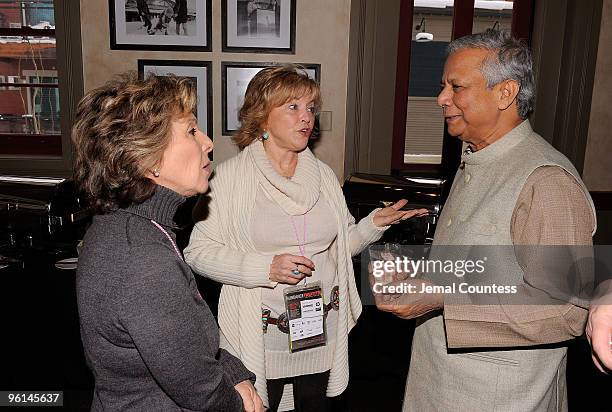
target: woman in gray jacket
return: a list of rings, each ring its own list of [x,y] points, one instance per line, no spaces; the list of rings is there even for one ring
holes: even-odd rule
[[[77,272],[77,295],[82,337],[86,359],[96,379],[92,410],[178,411],[182,410],[263,411],[262,403],[253,386],[254,376],[238,359],[219,347],[218,328],[208,307],[198,291],[194,277],[176,245],[173,216],[186,197],[207,191],[212,142],[198,127],[193,113],[197,101],[194,85],[186,78],[152,76],[145,80],[130,78],[112,82],[88,93],[80,103],[72,137],[76,152],[75,179],[90,199],[96,214],[85,238]]]

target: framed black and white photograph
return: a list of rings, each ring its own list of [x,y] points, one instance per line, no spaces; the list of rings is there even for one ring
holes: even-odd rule
[[[211,0],[109,0],[110,49],[115,50],[127,49],[134,50],[204,51],[211,51]]]
[[[227,52],[272,53],[295,53],[296,0],[222,0],[222,50]]]
[[[236,132],[240,127],[240,122],[238,117],[238,113],[243,103],[247,87],[252,78],[261,70],[266,67],[278,65],[282,63],[253,63],[221,62],[222,80],[222,135],[230,135]],[[320,64],[307,64],[299,63],[298,65],[303,67],[311,78],[320,83]]]
[[[138,73],[142,79],[150,74],[154,74],[160,76],[171,74],[178,76],[190,78],[196,87],[198,98],[198,104],[196,116],[199,128],[212,139],[213,135],[212,126],[212,86],[211,61],[153,60],[141,60],[138,60]]]

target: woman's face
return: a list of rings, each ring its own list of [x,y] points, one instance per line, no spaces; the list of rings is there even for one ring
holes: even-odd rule
[[[174,119],[171,124],[171,132],[170,141],[162,156],[161,164],[158,169],[159,177],[152,177],[153,181],[174,191],[186,197],[206,192],[208,188],[208,179],[211,173],[211,166],[208,154],[213,150],[213,144],[210,138],[199,129],[192,113],[185,117]]]
[[[304,150],[307,145],[314,123],[316,108],[311,95],[307,95],[300,98],[292,99],[280,106],[273,108],[270,112],[266,121],[263,125],[263,129],[269,133],[270,138],[270,142],[280,148],[297,152]]]

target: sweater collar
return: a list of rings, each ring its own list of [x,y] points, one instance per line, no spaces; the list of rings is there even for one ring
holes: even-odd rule
[[[174,221],[174,217],[179,206],[185,202],[186,198],[178,193],[163,186],[157,185],[155,192],[150,198],[139,204],[135,204],[123,209],[126,212],[148,219],[153,220],[164,226],[173,228],[177,227]]]
[[[486,164],[497,160],[502,157],[525,138],[532,133],[532,129],[528,119],[524,121],[492,144],[478,151],[474,152],[467,150],[464,152],[461,159],[465,164],[470,165]]]
[[[321,176],[317,160],[307,147],[298,154],[298,160],[294,176],[290,179],[282,176],[274,169],[267,156],[262,142],[257,140],[246,147],[249,157],[256,167],[258,180],[268,195],[289,215],[302,215],[309,211],[316,203],[319,198],[321,187]]]

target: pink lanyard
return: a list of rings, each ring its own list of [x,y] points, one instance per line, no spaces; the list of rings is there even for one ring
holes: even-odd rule
[[[297,228],[293,218],[290,214],[290,218],[298,244],[298,246],[300,253],[302,257],[305,257],[306,232],[306,216],[304,213],[303,218],[303,235],[302,237],[303,241],[300,245],[300,237],[299,239]]]
[[[164,233],[171,243],[179,259],[183,260],[183,258],[175,242],[171,236],[169,234],[160,224],[153,220],[150,220],[158,229]]]

